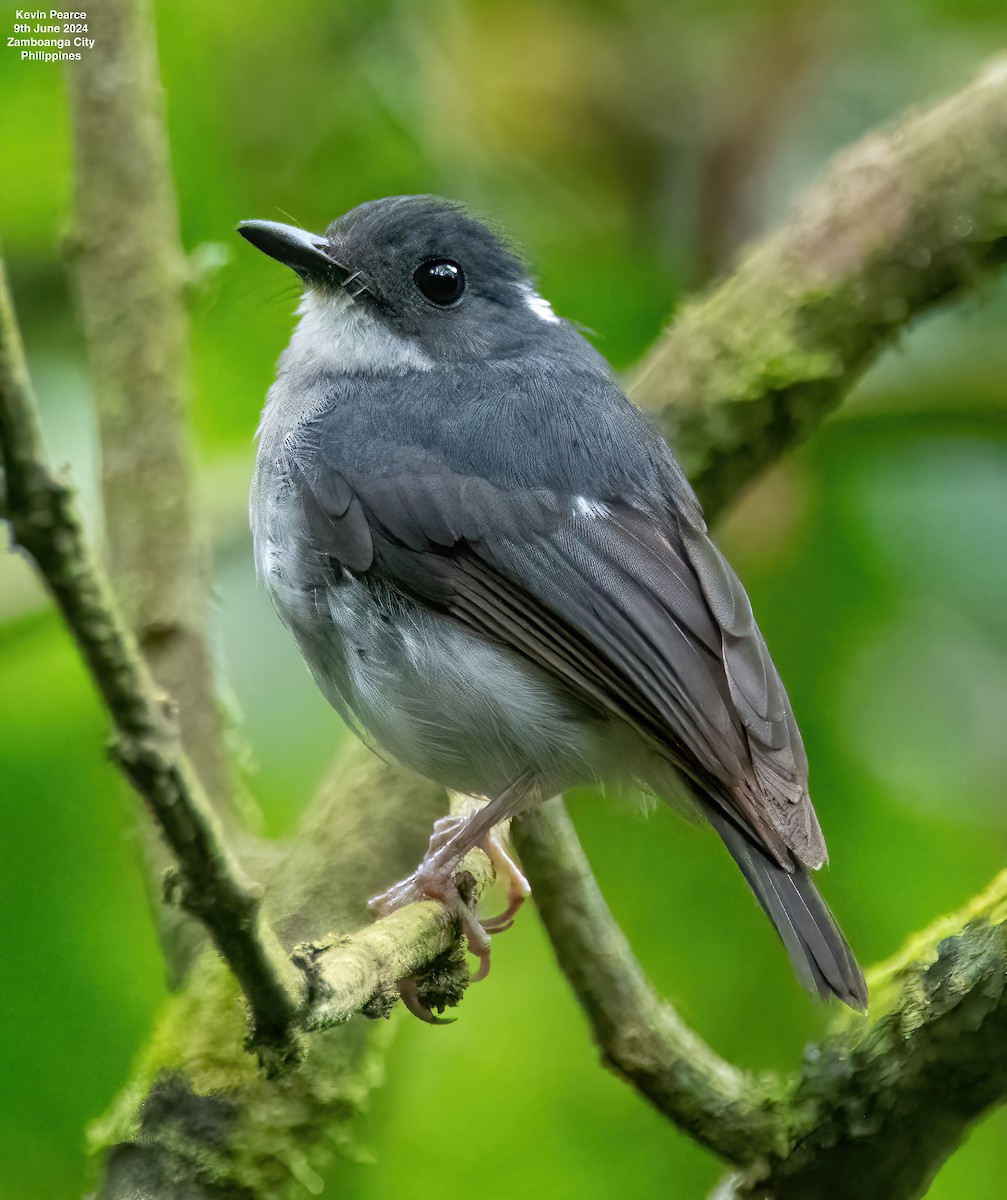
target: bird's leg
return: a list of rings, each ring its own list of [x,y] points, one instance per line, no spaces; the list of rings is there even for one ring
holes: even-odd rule
[[[424,857],[414,873],[369,901],[369,907],[381,917],[418,900],[437,899],[456,917],[468,943],[469,950],[481,963],[472,981],[484,978],[489,970],[489,934],[508,928],[530,888],[493,828],[525,809],[537,796],[531,772],[523,772],[517,779],[481,808],[469,816],[448,816],[437,820]],[[455,876],[460,861],[474,846],[483,849],[495,871],[506,876],[509,904],[505,912],[485,923],[480,921],[459,891]]]

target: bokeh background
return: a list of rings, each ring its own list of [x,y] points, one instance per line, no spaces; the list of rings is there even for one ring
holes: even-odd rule
[[[400,0],[173,2],[159,6],[159,39],[184,241],[199,276],[192,297],[193,425],[216,567],[215,639],[239,752],[271,833],[289,832],[342,735],[253,579],[244,507],[258,407],[291,324],[296,284],[232,234],[238,218],[292,219],[316,229],[357,202],[384,194],[429,191],[464,199],[514,233],[558,312],[581,321],[620,371],[637,361],[682,297],[727,267],[739,243],[786,217],[788,202],[836,149],[877,123],[962,85],[1007,42],[1003,0],[680,0],[505,0],[418,4]],[[812,762],[812,788],[835,863],[822,886],[866,964],[895,952],[906,935],[968,899],[1003,865],[1007,848],[1007,286],[993,279],[962,305],[921,323],[869,373],[841,413],[746,495],[718,532],[747,586],[802,723]],[[166,992],[133,835],[134,802],[103,757],[107,725],[69,642],[20,558],[3,555],[0,575],[0,1194],[38,1199],[79,1194],[85,1185],[84,1128],[116,1094]],[[352,1156],[335,1168],[327,1191],[353,1200],[427,1193],[449,1178],[487,1197],[703,1197],[721,1168],[602,1069],[531,909],[495,947],[493,976],[469,995],[456,1025],[436,1029],[397,1019],[387,1028],[386,1080],[374,1093]],[[572,798],[574,816],[606,893],[652,977],[719,1052],[752,1069],[794,1067],[827,1018],[795,985],[782,950],[719,845],[664,810],[651,815],[586,793]],[[72,465],[94,530],[99,528],[94,420],[63,250],[73,182],[61,70],[0,49],[0,225],[53,456]],[[1007,1113],[980,1125],[932,1186],[937,1200],[1000,1200],[1007,1186]]]

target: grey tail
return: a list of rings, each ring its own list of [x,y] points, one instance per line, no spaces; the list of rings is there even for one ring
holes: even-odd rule
[[[704,813],[720,835],[782,940],[798,978],[806,989],[824,999],[834,996],[856,1010],[866,1011],[868,1000],[866,981],[850,947],[829,909],[819,894],[806,868],[795,860],[792,871],[784,870],[759,849],[744,832],[727,817],[707,803]]]

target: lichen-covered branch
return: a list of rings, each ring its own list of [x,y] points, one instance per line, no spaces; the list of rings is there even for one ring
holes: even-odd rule
[[[247,1028],[227,966],[209,954],[198,963],[184,989],[170,999],[136,1071],[112,1110],[93,1131],[93,1148],[106,1158],[101,1200],[132,1200],[144,1188],[158,1196],[213,1200],[283,1200],[317,1192],[338,1145],[349,1142],[352,1120],[374,1083],[380,1049],[373,1037],[384,1025],[356,1019],[315,1032],[303,1040],[303,1060],[280,1078],[265,1078],[245,1048]],[[327,976],[334,991],[361,1003],[372,980],[379,983],[366,1008],[376,1017],[387,1012],[388,986],[398,965],[386,965],[361,988],[337,974],[339,942],[349,934],[373,946],[366,900],[415,867],[434,821],[446,808],[445,792],[428,781],[387,765],[358,745],[349,746],[314,801],[288,853],[264,874],[264,915],[288,951],[301,954],[304,944],[334,947]],[[423,939],[432,931],[426,921],[438,906],[424,904],[422,922],[409,931]],[[178,1181],[178,1192],[171,1191],[166,1180]],[[428,949],[440,949],[439,933]],[[397,945],[395,955],[410,953]],[[354,961],[353,982],[360,978]]]
[[[455,918],[439,902],[421,901],[402,908],[351,935],[332,933],[319,942],[304,943],[294,949],[294,958],[310,981],[308,1003],[300,1017],[301,1027],[312,1033],[344,1022],[360,1011],[369,1016],[386,1016],[399,997],[401,981],[414,976],[413,992],[422,1010],[416,1013],[428,1020],[432,1010],[441,1011],[458,1003],[469,983],[468,970]],[[489,860],[481,849],[472,849],[464,858],[458,870],[467,902],[475,908],[485,887],[494,879]],[[450,809],[453,815],[467,816],[483,802],[452,793]]]
[[[911,938],[899,955],[870,971],[871,1011],[868,1020],[841,1010],[831,1033],[807,1056],[800,1072],[788,1081],[755,1080],[716,1057],[651,989],[600,895],[563,806],[554,803],[515,822],[514,837],[559,962],[586,1013],[604,1062],[691,1136],[739,1168],[728,1191],[718,1190],[717,1197],[759,1200],[852,1200],[870,1194],[892,1200],[922,1196],[937,1170],[985,1111],[1007,1098],[1007,871],[966,907]]]
[[[4,267],[0,260],[0,450],[5,474],[7,515],[14,543],[31,557],[77,643],[116,727],[112,756],[146,802],[178,861],[177,891],[183,907],[201,919],[242,985],[251,1011],[255,1034],[264,1047],[289,1049],[289,1029],[298,1003],[299,977],[274,944],[276,940],[259,916],[260,894],[223,843],[215,817],[180,743],[176,705],[156,687],[119,612],[107,578],[87,544],[71,486],[48,466]]]
[[[369,1016],[386,1016],[400,997],[396,986],[405,978],[429,971],[430,964],[459,945],[456,923],[441,903],[426,900],[405,907],[351,935],[336,936],[296,949],[295,956],[311,982],[310,1002],[302,1018],[303,1026],[309,1033],[340,1025],[361,1011]],[[456,1003],[467,983],[463,957],[453,964],[451,987],[446,991],[438,984],[444,1003]]]
[[[750,1200],[859,1200],[866,1195],[893,1198],[923,1196],[937,1170],[984,1112],[1007,1097],[1007,874],[1003,873],[962,911],[945,918],[913,938],[895,958],[871,971],[872,1007],[869,1021],[844,1016],[838,1029],[805,1062],[786,1098],[782,1144],[773,1154],[736,1180],[732,1194]]]
[[[188,384],[186,303],[187,265],[182,251],[149,0],[103,0],[100,13],[101,35],[94,48],[66,73],[73,129],[74,207],[71,254],[96,393],[101,443],[106,556],[122,609],[156,681],[178,701],[182,741],[219,816],[229,821],[230,776],[205,629],[210,564],[197,518],[185,414]]]
[[[711,517],[749,481],[795,442],[810,435],[838,404],[865,369],[914,318],[941,302],[975,289],[991,270],[1007,262],[1007,57],[989,66],[971,85],[942,103],[869,135],[839,155],[823,176],[801,197],[784,226],[745,253],[735,271],[719,286],[686,305],[649,353],[632,383],[631,394],[643,407],[660,414],[665,430]]]

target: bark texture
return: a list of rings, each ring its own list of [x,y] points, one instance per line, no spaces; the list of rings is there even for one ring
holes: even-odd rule
[[[106,556],[124,613],[156,680],[178,703],[182,738],[208,794],[226,819],[231,782],[205,627],[210,564],[197,513],[186,413],[189,381],[186,291],[189,269],[181,244],[150,2],[146,0],[102,0],[101,35],[95,48],[66,72],[73,128],[74,208],[70,253],[90,357],[100,425]]]
[[[912,320],[936,305],[971,291],[1007,258],[1007,59],[997,59],[967,88],[940,104],[870,134],[843,152],[795,204],[792,215],[778,231],[745,252],[728,279],[683,307],[646,358],[631,384],[631,395],[643,407],[658,413],[709,517],[715,515],[749,481],[791,445],[809,436],[842,400],[863,372]]]

